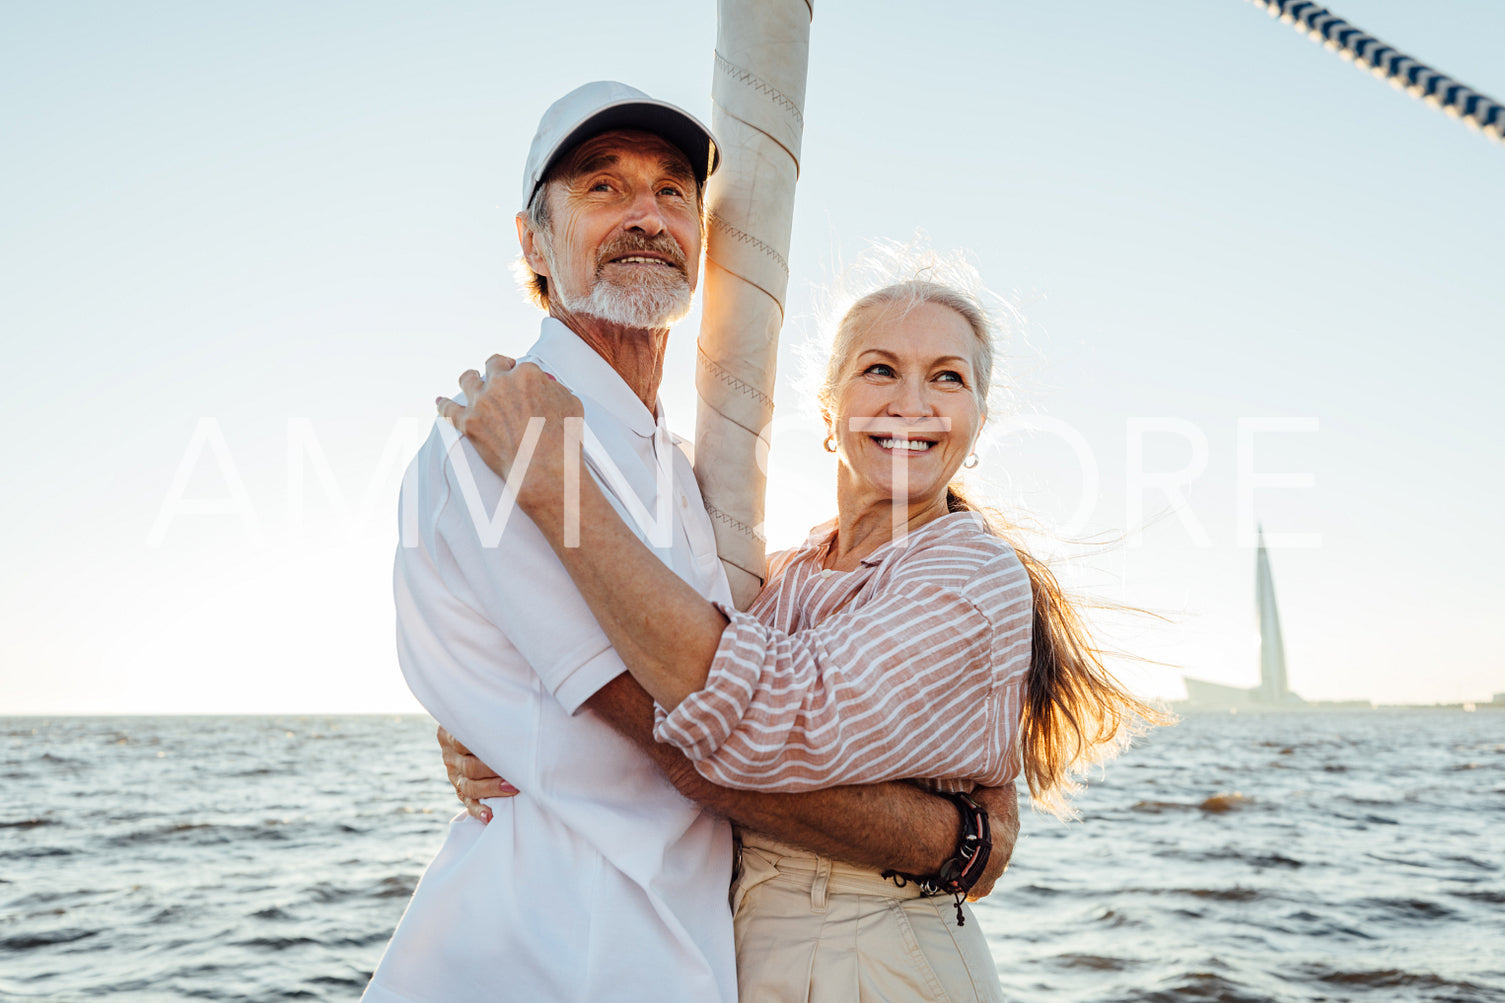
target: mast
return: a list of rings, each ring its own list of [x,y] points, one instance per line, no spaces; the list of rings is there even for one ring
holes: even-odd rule
[[[1258,541],[1256,571],[1256,593],[1260,643],[1260,697],[1263,702],[1274,704],[1286,703],[1288,699],[1288,688],[1284,649],[1270,565],[1261,526],[1258,531]]]
[[[711,124],[722,154],[721,167],[707,185],[707,232],[696,387],[700,397],[695,446],[695,471],[737,607],[744,610],[761,588],[765,574],[763,525],[766,462],[770,442],[778,337],[784,317],[795,185],[798,177],[813,0],[718,0],[718,24]]]

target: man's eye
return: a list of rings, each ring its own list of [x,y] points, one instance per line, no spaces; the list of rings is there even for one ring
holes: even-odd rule
[[[604,181],[598,181],[591,186],[589,190],[592,192],[599,192],[610,191],[612,188],[610,182]]]
[[[672,197],[683,197],[683,191],[679,188],[675,186],[665,186],[660,189],[660,194]]]

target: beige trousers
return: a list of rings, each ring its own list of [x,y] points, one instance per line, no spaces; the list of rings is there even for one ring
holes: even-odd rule
[[[744,833],[740,873],[732,888],[740,1003],[890,1003],[1004,1001],[995,966],[977,921],[968,907],[966,926],[958,926],[952,896],[921,897],[914,883],[902,888],[873,871],[850,866],[782,845],[756,834]]]

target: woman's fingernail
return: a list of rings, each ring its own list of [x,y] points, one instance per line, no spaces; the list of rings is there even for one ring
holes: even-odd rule
[[[482,810],[482,819],[483,823],[489,823],[492,818],[492,812],[488,809]]]
[[[508,783],[503,783],[498,787],[504,794],[511,795],[519,793],[517,788]]]

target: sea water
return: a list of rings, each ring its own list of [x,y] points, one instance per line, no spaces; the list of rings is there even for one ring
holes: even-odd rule
[[[994,895],[976,907],[1009,999],[1023,1001],[1505,1001],[1505,712],[1438,710],[1190,716],[1145,738],[1089,783],[1077,821],[1065,823],[1027,811],[1013,864]],[[0,718],[0,1000],[351,999],[357,997],[456,807],[440,765],[431,722],[423,716]]]

